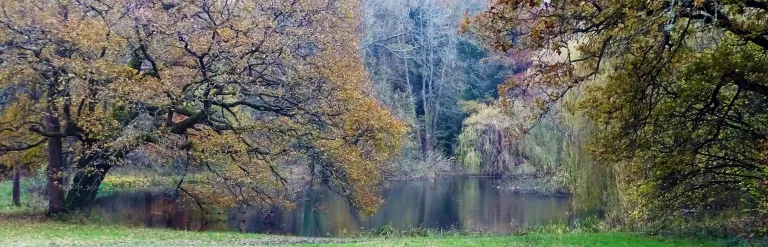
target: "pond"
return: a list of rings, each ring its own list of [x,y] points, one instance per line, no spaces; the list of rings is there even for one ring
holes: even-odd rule
[[[119,192],[98,198],[93,213],[111,221],[119,221],[153,227],[193,230],[239,231],[246,232],[282,234],[304,236],[336,236],[363,230],[368,230],[389,226],[399,229],[409,229],[420,227],[438,230],[455,230],[509,233],[520,227],[568,220],[571,213],[570,197],[515,194],[499,187],[501,180],[496,178],[480,177],[444,177],[433,180],[391,181],[381,190],[386,202],[374,215],[367,216],[349,207],[344,199],[323,186],[314,187],[292,210],[229,209],[226,217],[216,220],[201,216],[196,206],[184,206],[167,194],[146,191]]]

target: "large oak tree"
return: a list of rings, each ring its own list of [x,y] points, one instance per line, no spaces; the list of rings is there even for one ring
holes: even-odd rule
[[[10,128],[30,130],[30,137],[47,138],[50,200],[50,213],[85,207],[92,201],[105,174],[132,152],[142,153],[158,164],[166,164],[174,158],[185,157],[183,176],[190,172],[206,173],[193,184],[179,183],[178,189],[198,203],[280,203],[291,174],[284,164],[306,165],[311,179],[322,178],[359,207],[371,211],[381,202],[375,193],[380,177],[379,169],[398,149],[404,126],[371,99],[365,89],[368,82],[357,53],[358,12],[356,1],[313,0],[297,1],[171,1],[133,0],[17,1],[0,1],[0,85],[45,92],[40,99],[14,102],[30,102],[28,118],[8,123]],[[77,172],[64,200],[61,171],[64,149],[74,150],[73,166]]]

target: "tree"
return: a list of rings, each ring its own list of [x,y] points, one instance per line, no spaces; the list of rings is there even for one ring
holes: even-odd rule
[[[3,120],[0,121],[6,124],[6,128],[0,129],[0,159],[0,163],[12,169],[12,203],[17,206],[21,205],[20,196],[20,183],[23,171],[33,171],[45,162],[45,138],[27,139],[31,136],[28,130],[23,129],[13,128],[11,123],[17,123],[23,121],[25,114],[25,110],[29,109],[31,103],[28,98],[21,97],[13,100],[14,104],[7,105],[1,109]]]
[[[499,1],[474,19],[468,29],[485,38],[488,44],[502,51],[525,49],[537,51],[535,62],[524,78],[512,81],[502,88],[542,92],[537,117],[570,90],[599,75],[606,77],[600,85],[588,88],[590,92],[581,107],[601,128],[595,139],[593,149],[603,161],[615,165],[622,181],[632,188],[636,199],[631,204],[636,205],[640,216],[650,216],[657,212],[667,215],[681,215],[692,210],[696,216],[718,214],[729,209],[755,215],[766,214],[766,163],[763,157],[766,129],[764,104],[768,95],[765,70],[768,63],[764,54],[768,48],[765,18],[768,11],[768,3],[757,0],[730,1],[708,0],[673,1]]]
[[[503,80],[504,64],[491,58],[475,41],[456,32],[456,26],[465,11],[475,12],[481,9],[483,5],[482,1],[446,1],[440,0],[394,1],[369,0],[364,2],[366,7],[365,19],[364,47],[366,64],[371,76],[378,99],[383,102],[403,120],[409,123],[413,131],[411,141],[414,145],[413,151],[405,150],[408,156],[422,159],[429,153],[452,155],[462,120],[467,117],[458,106],[459,100],[473,100],[492,96],[496,86]]]
[[[472,115],[463,122],[463,132],[459,135],[458,154],[458,160],[469,173],[501,176],[512,175],[527,175],[535,173],[531,166],[521,161],[522,157],[517,154],[517,145],[509,140],[509,130],[512,126],[512,118],[501,108],[471,101],[463,103],[463,110]]]
[[[65,189],[63,185],[63,151],[65,138],[77,139],[83,150],[94,148],[106,132],[112,131],[108,108],[109,91],[104,89],[108,82],[132,76],[130,70],[116,65],[122,54],[115,49],[107,49],[114,46],[119,47],[120,41],[115,35],[110,35],[109,24],[116,16],[96,15],[85,4],[53,1],[40,2],[28,1],[2,1],[0,5],[3,10],[0,47],[0,79],[0,87],[24,89],[20,97],[11,103],[20,107],[17,111],[4,111],[4,114],[24,114],[13,121],[4,123],[2,127],[8,127],[24,135],[23,139],[32,140],[33,145],[20,148],[29,148],[43,144],[37,140],[47,139],[49,213],[57,213],[63,210]]]
[[[28,124],[35,134],[49,138],[49,171],[59,169],[63,138],[74,140],[76,174],[64,205],[69,209],[88,207],[106,173],[132,152],[142,152],[160,162],[179,156],[188,156],[185,171],[208,172],[204,185],[179,183],[178,189],[200,204],[205,201],[276,203],[288,180],[281,166],[290,157],[311,170],[312,179],[323,178],[359,207],[371,211],[380,203],[375,188],[380,178],[379,169],[398,148],[404,126],[371,99],[364,90],[367,82],[357,55],[357,42],[348,40],[357,32],[355,1],[303,1],[264,3],[247,1],[118,1],[107,3],[99,1],[75,1],[25,2],[4,2],[3,59],[2,71],[10,76],[3,83],[19,83],[44,90],[48,98],[40,102],[44,123],[32,122]],[[61,202],[51,200],[49,212],[60,211]],[[48,176],[57,179],[54,171]],[[23,77],[17,71],[28,72]]]

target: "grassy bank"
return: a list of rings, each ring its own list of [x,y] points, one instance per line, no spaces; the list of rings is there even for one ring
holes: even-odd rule
[[[74,217],[75,220],[63,218],[66,222],[49,220],[43,216],[45,202],[29,189],[40,186],[41,181],[31,179],[22,181],[22,207],[11,206],[10,189],[10,182],[0,182],[0,246],[191,246],[231,246],[254,245],[310,245],[333,246],[631,246],[719,246],[730,243],[722,241],[715,242],[698,239],[680,239],[651,237],[637,234],[612,232],[604,233],[596,233],[595,222],[582,222],[577,229],[570,229],[567,224],[554,224],[526,230],[524,235],[492,236],[463,233],[441,233],[425,229],[415,229],[411,231],[398,231],[394,229],[384,228],[380,231],[343,238],[311,238],[256,234],[245,234],[229,232],[192,232],[128,227],[117,223]],[[140,187],[146,184],[133,176],[110,181],[104,185],[117,189]]]
[[[0,182],[0,215],[15,214],[39,214],[44,213],[46,204],[45,200],[37,194],[30,191],[33,186],[41,186],[42,181],[38,179],[25,179],[27,178],[21,180],[20,187],[21,192],[20,194],[21,206],[14,206],[12,203],[12,181],[4,181]]]
[[[531,234],[519,236],[480,236],[440,235],[428,237],[368,238],[310,238],[255,234],[246,234],[226,232],[197,232],[125,227],[112,225],[72,224],[52,221],[39,217],[7,217],[0,217],[0,246],[187,246],[191,245],[204,246],[280,245],[343,246],[629,246],[720,246],[716,243],[699,240],[673,239],[664,239],[624,233],[582,233],[560,234]]]

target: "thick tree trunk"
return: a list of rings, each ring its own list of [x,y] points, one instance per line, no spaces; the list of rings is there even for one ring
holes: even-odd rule
[[[13,205],[18,206],[22,205],[21,204],[20,197],[20,188],[21,170],[20,168],[16,168],[15,170],[14,168],[14,172],[12,180],[12,199]]]
[[[62,138],[59,136],[48,137],[48,153],[47,186],[49,199],[48,214],[55,214],[60,213],[63,208],[64,196],[63,177],[62,171],[63,161],[63,149]],[[48,133],[60,133],[60,122],[53,116],[51,111],[44,118],[45,131]]]
[[[78,171],[75,175],[73,180],[71,189],[67,195],[65,204],[67,211],[73,211],[88,210],[95,199],[98,192],[99,187],[108,171],[110,166],[102,164],[99,164],[83,168],[78,168]]]

